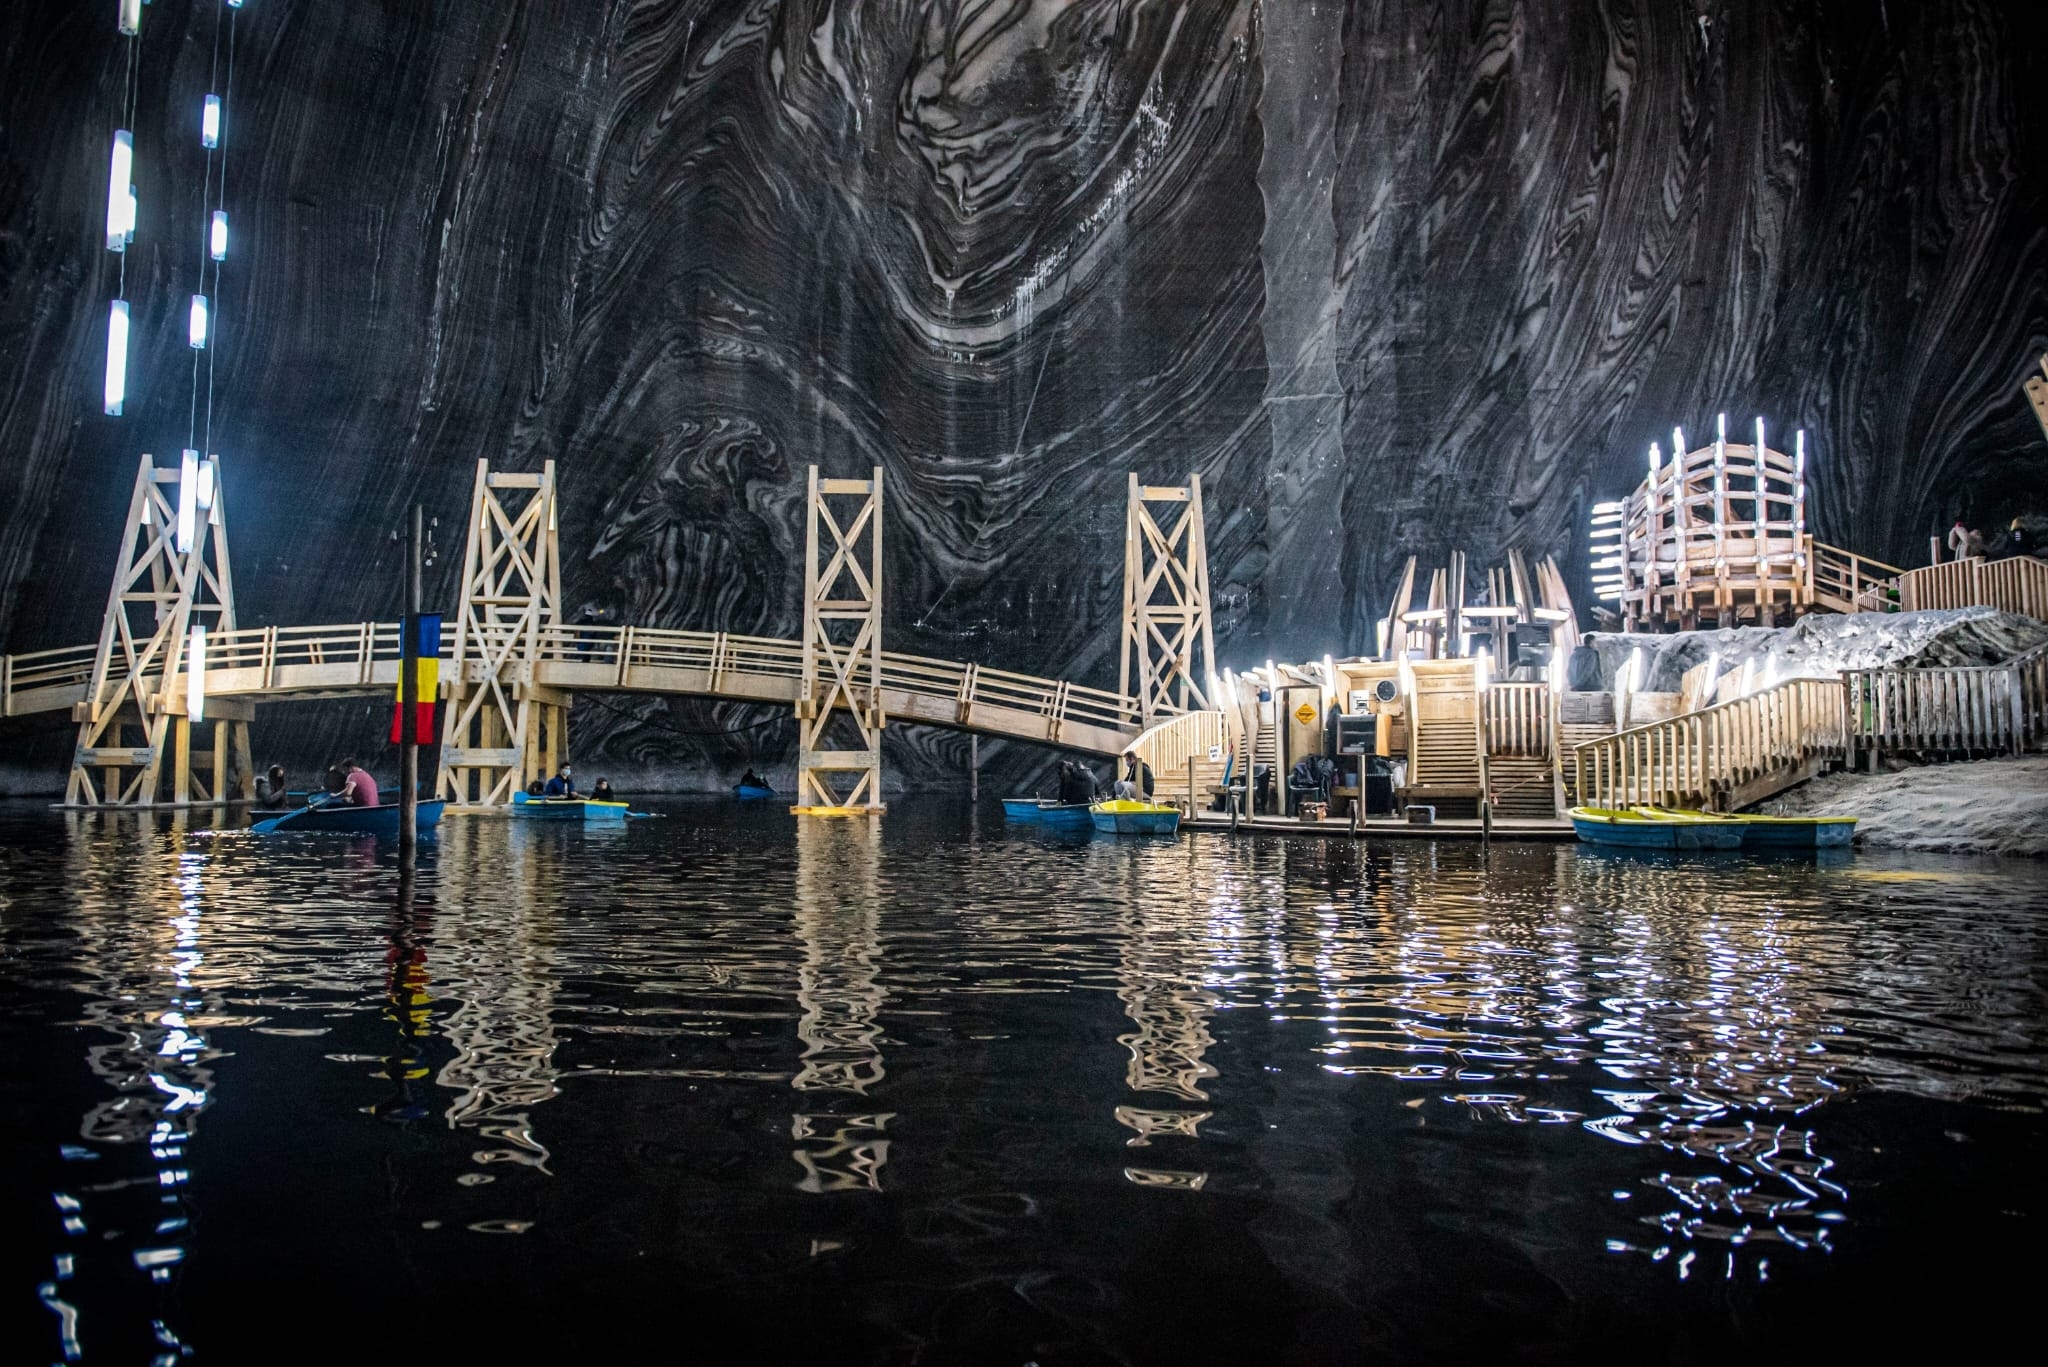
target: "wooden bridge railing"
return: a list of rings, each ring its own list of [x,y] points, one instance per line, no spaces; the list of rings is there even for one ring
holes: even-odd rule
[[[1857,751],[1903,751],[1927,754],[1978,754],[2019,753],[2048,744],[2048,647],[2041,647],[1997,666],[1858,670],[1843,674],[1852,743]]]
[[[1585,743],[1576,748],[1577,793],[1580,804],[1603,808],[1653,803],[1729,810],[1756,801],[1817,771],[1823,762],[1847,758],[1842,686],[1834,679],[1796,679],[1745,697]]]
[[[647,677],[670,671],[704,676],[685,690],[792,699],[803,675],[800,642],[733,634],[601,625],[545,627],[538,635],[536,665],[541,679],[570,689],[628,689],[674,685],[677,680]],[[891,651],[883,655],[883,688],[915,706],[907,719],[971,727],[990,710],[1044,719],[1033,737],[1057,742],[1068,723],[1097,729],[1096,741],[1115,742],[1101,731],[1135,734],[1140,722],[1136,698],[1062,681]],[[399,625],[394,622],[366,622],[323,626],[250,628],[208,634],[206,656],[209,695],[222,697],[283,692],[309,696],[389,685],[399,656]],[[82,646],[0,658],[0,717],[69,709],[89,685],[96,646]],[[511,626],[472,633],[467,650],[469,668],[523,640]],[[442,659],[453,664],[454,633],[443,632]]]

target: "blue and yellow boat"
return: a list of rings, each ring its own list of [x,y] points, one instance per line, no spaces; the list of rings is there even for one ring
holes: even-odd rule
[[[1171,835],[1177,832],[1181,817],[1178,808],[1170,805],[1126,799],[1115,799],[1092,804],[1089,809],[1091,822],[1097,831],[1118,834]]]
[[[596,821],[625,820],[629,807],[628,803],[600,801],[584,797],[536,797],[523,793],[516,793],[513,800],[512,815],[526,819]]]
[[[1743,848],[1793,850],[1845,847],[1852,843],[1858,818],[1851,816],[1818,815],[1806,816],[1773,816],[1757,814],[1715,814],[1686,809],[1645,807],[1636,809],[1660,819],[1735,821],[1743,825]]]
[[[1651,850],[1736,850],[1743,846],[1746,827],[1738,819],[1702,814],[1687,816],[1656,814],[1646,810],[1575,807],[1568,813],[1580,841],[1593,844]]]

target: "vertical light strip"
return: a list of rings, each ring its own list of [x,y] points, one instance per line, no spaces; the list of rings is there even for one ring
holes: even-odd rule
[[[219,142],[221,119],[221,100],[217,94],[209,93],[204,97],[202,115],[202,145],[209,149],[217,147]]]
[[[143,0],[119,0],[118,25],[120,33],[134,37],[139,31]]]
[[[182,453],[179,482],[176,531],[176,544],[179,554],[190,553],[195,537],[198,476],[198,451],[187,447]]]
[[[125,400],[129,325],[129,306],[126,300],[116,299],[111,306],[108,329],[108,346],[104,390],[104,412],[110,416],[121,416]]]
[[[195,349],[203,349],[208,345],[209,327],[209,305],[206,296],[202,294],[194,294],[191,300],[188,335],[190,346]]]
[[[135,204],[132,186],[133,148],[132,133],[126,129],[118,129],[114,135],[111,153],[106,228],[106,246],[109,251],[123,252],[133,232]]]
[[[203,722],[206,696],[206,629],[204,625],[196,623],[191,626],[187,678],[187,716],[189,721],[195,723]],[[220,776],[215,775],[216,783]]]
[[[217,262],[226,259],[228,247],[228,216],[224,210],[214,210],[211,215],[211,221],[209,241],[211,258]]]

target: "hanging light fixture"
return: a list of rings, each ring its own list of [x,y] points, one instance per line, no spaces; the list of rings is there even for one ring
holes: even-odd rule
[[[220,96],[209,92],[204,98],[202,112],[202,145],[210,150],[218,146],[220,134],[222,106]]]
[[[228,247],[228,216],[224,210],[214,210],[211,215],[210,241],[210,255],[213,260],[220,261],[226,259]]]
[[[126,300],[116,299],[111,306],[108,329],[108,346],[104,387],[104,412],[110,416],[121,416],[125,399],[129,321],[129,306]]]
[[[133,36],[139,33],[143,0],[119,0],[118,27],[121,34]]]
[[[190,629],[187,680],[187,719],[193,723],[203,722],[206,697],[206,627],[196,622]]]
[[[194,349],[204,349],[208,343],[209,319],[209,307],[207,297],[202,294],[194,294],[191,301],[188,333],[190,346]]]
[[[195,498],[197,509],[202,512],[210,512],[214,504],[217,480],[217,456],[209,455],[198,467],[198,476]]]
[[[187,447],[182,452],[180,468],[176,527],[176,546],[179,553],[188,553],[192,545],[196,529],[198,478],[198,451]]]
[[[115,131],[111,154],[106,229],[106,244],[109,251],[123,252],[134,230],[135,199],[132,186],[133,140],[130,130],[123,129]]]

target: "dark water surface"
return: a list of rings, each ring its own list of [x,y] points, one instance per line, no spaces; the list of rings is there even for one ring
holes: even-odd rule
[[[404,906],[393,854],[369,841],[215,835],[164,819],[63,817],[22,803],[0,808],[5,1361],[577,1360],[596,1349],[623,1361],[1098,1363],[1790,1359],[1882,1334],[1934,1331],[1951,1350],[2034,1321],[2041,1275],[2046,881],[2038,863],[1861,854],[1829,863],[1599,857],[1572,847],[1201,838],[1156,842],[1020,834],[939,801],[904,804],[871,829],[697,803],[609,831],[450,819]]]

